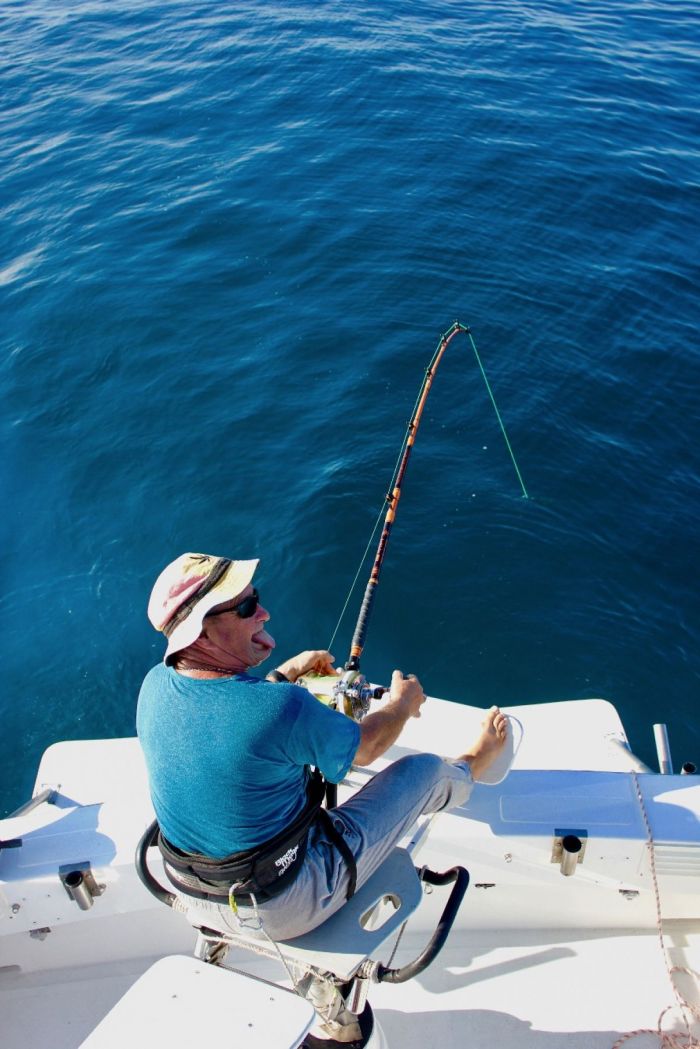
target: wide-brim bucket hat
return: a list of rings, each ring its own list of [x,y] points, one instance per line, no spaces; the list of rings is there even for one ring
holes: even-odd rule
[[[168,640],[164,659],[190,645],[200,636],[204,617],[212,608],[241,594],[250,583],[260,560],[237,560],[195,553],[185,553],[169,564],[160,574],[153,588],[148,605],[148,618],[155,629],[165,634]]]

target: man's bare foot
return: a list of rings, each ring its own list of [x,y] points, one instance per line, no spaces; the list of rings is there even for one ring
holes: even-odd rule
[[[467,753],[461,756],[458,760],[465,760],[470,764],[473,780],[478,781],[500,754],[507,741],[509,730],[508,720],[498,707],[493,706],[487,713],[486,717],[482,723],[482,731]]]

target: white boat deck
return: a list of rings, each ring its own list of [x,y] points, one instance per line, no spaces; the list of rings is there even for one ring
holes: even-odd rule
[[[666,1007],[665,1029],[684,1030],[659,938],[646,823],[637,791],[641,793],[654,840],[665,942],[671,965],[700,970],[700,778],[636,774],[615,709],[601,700],[511,709],[525,725],[525,737],[510,776],[500,787],[476,787],[468,807],[436,818],[418,848],[417,861],[440,871],[460,862],[471,871],[471,884],[445,948],[427,971],[405,984],[373,986],[369,998],[390,1046],[418,1047],[433,1042],[485,1049],[503,1045],[523,1049],[609,1049],[629,1031],[655,1027]],[[136,879],[133,867],[134,846],[152,815],[140,752],[134,739],[60,744],[47,751],[39,771],[35,792],[49,786],[59,791],[57,804],[43,804],[26,815],[0,822],[0,840],[22,837],[23,847],[0,851],[0,1012],[3,1049],[77,1049],[135,982],[158,958],[192,954],[195,936],[185,919],[152,899]],[[433,700],[421,719],[411,722],[389,760],[416,749],[455,753],[467,746],[481,716],[477,710]],[[436,887],[410,920],[392,966],[416,957],[430,936],[450,890]],[[86,860],[105,891],[85,913],[68,896],[56,872]],[[553,833],[559,830],[585,831],[586,852],[573,877],[563,877],[552,859]],[[226,964],[280,984],[288,983],[281,963],[232,950]],[[248,995],[236,995],[252,1049],[278,1049],[262,1032],[259,1008]],[[675,981],[690,1005],[699,1008],[697,981],[677,972]],[[360,786],[375,770],[352,770],[340,798]],[[240,1033],[221,1031],[220,1047],[248,1045]],[[153,1048],[159,1043],[145,1034],[128,1042]],[[631,1043],[641,1049],[659,1042],[644,1034]],[[386,963],[392,947],[388,943],[379,958]],[[89,1042],[90,1049],[108,1049],[98,1041]]]
[[[405,985],[378,985],[371,993],[372,1006],[391,1046],[455,1045],[486,1049],[501,1045],[527,1049],[610,1049],[623,1034],[641,1028],[656,1028],[660,1013],[676,1002],[656,935],[621,931],[611,935],[562,930],[545,938],[539,931],[522,931],[515,936],[484,932],[469,937],[457,931],[431,968]],[[0,1008],[4,1048],[75,1049],[157,957],[153,956],[86,966],[69,966],[27,975],[0,970]],[[671,923],[668,939],[674,964],[690,968],[700,955],[700,924]],[[285,983],[282,966],[241,953],[235,960],[256,976]],[[695,982],[681,976],[676,981],[690,1004],[700,1008]],[[418,936],[406,938],[396,962],[408,961],[422,945]],[[677,1007],[664,1019],[665,1030],[685,1030]],[[247,995],[238,1007],[252,1026],[259,1021]],[[642,1049],[658,1042],[640,1038],[635,1044]],[[221,1034],[220,1046],[240,1045]],[[153,1049],[158,1042],[135,1042]]]
[[[622,1034],[644,1027],[656,1028],[661,1010],[676,1003],[656,936],[631,933],[593,934],[563,930],[556,936],[524,931],[514,936],[484,933],[449,943],[432,969],[402,987],[381,987],[381,997],[375,993],[372,1000],[391,1045],[456,1045],[479,1049],[510,1045],[522,1049],[610,1049]],[[686,945],[673,952],[685,963],[698,956],[700,926],[689,938],[687,927],[680,936]],[[667,1018],[666,1029],[685,1030],[677,1010]],[[696,991],[686,980],[688,996],[698,1004]],[[638,1046],[657,1044],[639,1039]]]

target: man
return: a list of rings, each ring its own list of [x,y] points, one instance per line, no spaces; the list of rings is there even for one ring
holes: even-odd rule
[[[472,748],[451,762],[430,754],[410,755],[392,764],[331,814],[319,813],[309,768],[317,767],[332,784],[342,781],[352,765],[369,765],[394,743],[409,718],[419,716],[426,697],[416,677],[394,670],[389,696],[359,724],[326,706],[294,682],[306,672],[334,673],[332,656],[324,650],[308,650],[280,664],[263,680],[248,673],[269,657],[276,644],[265,627],[270,618],[251,582],[259,561],[239,561],[187,553],[166,567],[154,586],[149,605],[150,622],[169,639],[163,663],[149,671],[138,698],[137,729],[145,755],[154,807],[163,834],[165,860],[193,890],[226,906],[229,884],[234,885],[234,904],[257,906],[266,931],[273,939],[289,939],[317,926],[343,905],[354,884],[363,885],[421,813],[460,806],[502,751],[507,737],[507,719],[492,707]]]

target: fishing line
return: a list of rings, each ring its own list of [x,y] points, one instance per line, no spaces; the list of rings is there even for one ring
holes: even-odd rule
[[[351,585],[331,638],[327,646],[327,651],[332,651],[332,646],[358,580],[380,522],[385,511],[383,503],[379,511],[364,552],[360,560],[355,576]]]
[[[498,421],[509,453],[520,484],[524,498],[530,499],[524,483],[501,416],[479,354],[470,329],[464,328],[473,349],[480,370],[482,375]]]
[[[349,658],[345,670],[359,670],[359,660],[363,649],[369,617],[390,532],[401,492],[401,486],[427,397],[430,390],[435,372],[448,345],[457,333],[464,332],[468,337],[493,407],[522,491],[523,497],[529,499],[528,493],[490,384],[470,328],[457,321],[441,336],[432,358],[425,372],[402,442],[385,502],[380,509],[366,547],[359,564],[328,646],[330,650],[338,632],[384,512],[385,523],[355,629]]]
[[[365,549],[360,560],[359,564],[331,638],[326,650],[331,651],[333,644],[355,588],[381,520],[386,511],[386,504],[391,495],[387,494],[379,510]],[[407,427],[394,468],[389,489],[393,489],[409,431]],[[412,416],[415,411],[418,402],[419,396],[414,405]]]

